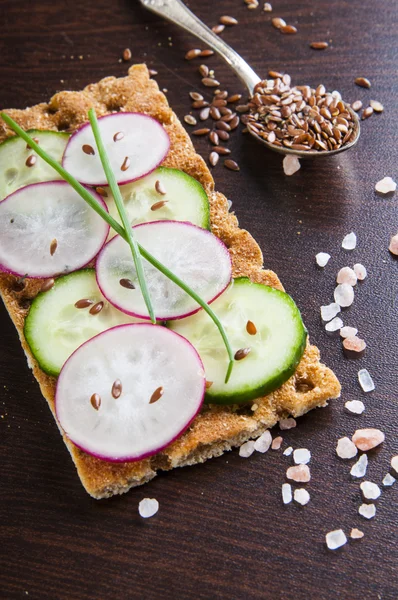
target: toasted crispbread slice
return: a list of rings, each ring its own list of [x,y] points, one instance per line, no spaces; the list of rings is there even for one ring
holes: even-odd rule
[[[324,406],[328,400],[340,396],[340,385],[334,373],[320,362],[318,348],[307,344],[307,348],[294,376],[272,394],[259,399],[249,408],[206,406],[185,433],[167,448],[155,456],[137,462],[123,463],[109,463],[90,456],[79,449],[64,435],[64,440],[70,452],[83,485],[90,495],[98,499],[126,492],[132,487],[140,485],[155,477],[157,471],[203,462],[260,435],[263,431],[275,425],[280,419],[290,415],[297,417],[316,407]],[[146,65],[135,65],[130,68],[128,77],[118,79],[109,77],[88,86],[81,92],[59,92],[47,104],[43,103],[24,110],[11,110],[5,111],[25,129],[74,130],[87,120],[88,109],[94,107],[99,116],[117,110],[147,113],[162,122],[170,137],[171,149],[163,165],[180,169],[194,177],[204,186],[210,201],[212,231],[228,246],[232,259],[234,276],[249,276],[253,281],[284,289],[275,272],[263,269],[263,258],[260,248],[248,232],[239,228],[237,218],[228,212],[227,198],[214,190],[214,181],[203,159],[197,154],[187,134],[154,80],[150,79]],[[32,355],[23,334],[24,321],[29,309],[31,299],[38,293],[42,281],[30,280],[22,291],[18,291],[15,277],[2,274],[0,278],[0,291],[6,307],[18,331],[21,342],[42,392],[54,415],[54,399],[56,380],[42,372]],[[12,134],[2,123],[0,127],[0,142]]]

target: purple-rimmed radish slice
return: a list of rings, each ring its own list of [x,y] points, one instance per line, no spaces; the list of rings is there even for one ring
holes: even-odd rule
[[[37,278],[69,273],[86,265],[96,256],[106,240],[110,227],[80,196],[68,183],[61,181],[52,181],[29,185],[18,190],[9,196],[0,203],[0,269],[13,274]],[[102,207],[106,209],[106,205],[98,194],[92,192]]]
[[[227,248],[218,238],[208,231],[186,222],[168,221],[159,221],[138,225],[133,228],[138,243],[185,282],[207,302],[212,302],[224,291],[231,279],[231,262]],[[107,243],[98,256],[96,265],[97,281],[101,291],[108,301],[125,313],[148,320],[148,312],[138,282],[130,248],[124,240],[118,236]],[[146,281],[156,316],[158,320],[168,320],[181,318],[197,312],[200,308],[196,301],[157,269],[143,259]],[[125,288],[120,282],[126,279],[134,283],[134,289]]]
[[[160,123],[148,115],[137,113],[118,113],[105,116],[98,119],[99,130],[109,158],[112,169],[119,184],[130,182],[142,177],[153,171],[163,160],[168,152],[170,143],[168,134]],[[108,185],[98,152],[91,126],[88,122],[71,136],[65,150],[63,158],[63,167],[81,182],[90,185]]]
[[[204,398],[205,380],[201,359],[191,344],[182,337],[160,326],[147,324],[132,324],[118,326],[101,333],[78,348],[65,363],[58,379],[55,402],[57,419],[70,440],[84,451],[107,461],[135,461],[158,452],[182,434],[199,411]]]

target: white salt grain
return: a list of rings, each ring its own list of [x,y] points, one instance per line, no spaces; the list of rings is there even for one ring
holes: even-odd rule
[[[299,161],[297,157],[292,155],[288,155],[284,157],[283,162],[283,167],[285,175],[290,176],[297,172],[300,168],[301,166]]]
[[[324,268],[329,261],[331,257],[332,256],[327,253],[321,252],[315,256],[316,260],[317,265],[320,267]]]
[[[385,475],[382,482],[383,486],[387,487],[391,486],[396,482],[396,478],[395,478],[388,473],[388,474]]]
[[[396,182],[390,177],[384,177],[382,180],[378,181],[375,185],[375,190],[380,193],[385,194],[396,191],[397,186]]]
[[[310,500],[310,495],[307,490],[303,488],[299,488],[294,491],[294,500],[301,505],[307,505]]]
[[[354,300],[354,291],[351,285],[347,284],[348,283],[338,284],[334,291],[334,298],[337,304],[338,304],[342,307],[346,307],[351,306]]]
[[[360,478],[365,476],[368,464],[368,458],[366,454],[362,454],[359,459],[352,467],[350,471],[350,473],[353,477]]]
[[[145,498],[140,501],[138,507],[139,513],[142,518],[149,518],[153,516],[158,512],[159,508],[159,503],[156,499],[150,498]]]
[[[364,498],[368,500],[376,500],[380,497],[381,491],[378,485],[372,482],[368,481],[363,481],[360,485],[361,490]]]
[[[394,456],[393,456],[390,463],[393,470],[397,473],[398,473],[398,455]]]
[[[340,269],[337,275],[337,279],[336,280],[338,284],[345,283],[346,283],[352,286],[355,286],[357,282],[357,276],[354,270],[349,267],[342,267],[344,268]]]
[[[341,547],[347,543],[347,538],[342,529],[338,529],[330,532],[326,534],[326,542],[328,549],[333,550],[337,549]]]
[[[365,406],[362,401],[356,400],[352,400],[354,401],[347,401],[345,404],[345,408],[351,413],[360,415],[361,414],[365,411]]]
[[[254,449],[259,452],[264,453],[268,451],[270,447],[272,442],[272,438],[271,433],[267,429],[254,443]]]
[[[353,337],[357,335],[358,331],[356,328],[348,326],[345,326],[341,328],[340,332],[340,336],[343,338]]]
[[[397,234],[393,236],[392,235],[389,246],[389,251],[394,255],[398,255],[398,234]]]
[[[246,458],[250,457],[253,453],[255,449],[254,447],[255,443],[254,441],[250,440],[241,445],[239,449],[239,456]]]
[[[354,443],[347,437],[339,438],[336,449],[336,452],[339,457],[343,459],[348,459],[352,458],[357,455],[357,449]]]
[[[310,462],[311,457],[311,453],[308,449],[302,448],[294,450],[293,454],[293,458],[294,462],[296,465],[301,464],[306,464]]]
[[[290,445],[290,447],[286,448],[284,452],[283,453],[284,456],[289,456],[293,453],[293,449]]]
[[[292,500],[292,489],[290,484],[286,483],[285,482],[282,486],[282,496],[283,504],[287,504],[291,502]]]
[[[345,236],[342,242],[342,248],[346,250],[351,250],[355,249],[357,242],[356,234],[353,231]]]
[[[374,390],[375,386],[373,381],[369,373],[366,369],[361,369],[358,373],[358,380],[361,387],[364,392],[370,392]]]
[[[356,276],[358,280],[362,281],[363,280],[367,277],[367,271],[365,266],[359,263],[356,263],[353,268]]]
[[[339,313],[341,309],[338,303],[332,303],[328,305],[321,306],[321,317],[323,321],[329,321],[332,319]]]
[[[350,537],[355,540],[360,539],[364,537],[364,533],[360,530],[356,528],[353,528],[350,533]]]
[[[376,508],[374,504],[363,504],[358,508],[358,513],[362,516],[367,519],[370,519],[374,517],[376,513]]]
[[[279,426],[281,430],[287,430],[296,427],[297,424],[295,419],[293,418],[284,418],[286,419],[281,419],[279,422]]]
[[[329,322],[325,325],[325,330],[329,332],[335,332],[339,330],[343,327],[343,322],[340,317],[336,317]]]
[[[277,436],[272,442],[271,449],[274,450],[279,450],[282,444],[283,440],[284,439],[280,436]]]

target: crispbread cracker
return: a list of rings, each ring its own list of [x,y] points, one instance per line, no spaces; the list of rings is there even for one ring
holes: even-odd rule
[[[318,349],[308,343],[306,350],[294,376],[273,393],[256,400],[252,407],[205,406],[186,432],[166,449],[154,456],[137,462],[125,463],[109,463],[86,454],[63,436],[84,487],[91,496],[98,499],[122,493],[155,477],[157,471],[203,462],[209,458],[217,456],[251,438],[256,438],[265,430],[275,425],[280,419],[290,415],[297,417],[316,407],[325,406],[327,400],[340,396],[340,385],[334,373],[320,362]],[[99,116],[118,110],[147,113],[162,123],[170,136],[171,148],[163,165],[180,169],[199,180],[204,187],[210,200],[212,231],[228,246],[232,259],[234,276],[248,276],[251,280],[284,289],[275,272],[263,269],[263,258],[259,246],[248,232],[239,228],[237,218],[229,212],[226,197],[214,190],[214,181],[203,159],[196,153],[189,137],[154,80],[150,79],[146,65],[133,65],[127,77],[118,79],[109,77],[88,86],[81,92],[59,92],[47,104],[43,103],[24,110],[5,111],[25,129],[74,130],[87,120],[88,109],[94,107]],[[0,291],[6,307],[18,331],[21,342],[42,392],[54,415],[54,397],[56,380],[43,372],[32,355],[23,334],[24,321],[29,309],[30,301],[39,292],[41,281],[28,280],[24,289],[18,292],[15,277],[2,274],[0,278]],[[12,134],[3,123],[0,127],[0,142]]]

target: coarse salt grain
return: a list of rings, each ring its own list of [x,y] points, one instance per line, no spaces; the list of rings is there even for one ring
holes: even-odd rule
[[[381,494],[381,491],[378,485],[372,482],[368,481],[363,481],[360,485],[361,490],[364,498],[368,500],[377,500]]]
[[[328,305],[321,306],[321,317],[323,321],[329,321],[332,319],[339,313],[341,309],[338,303],[332,303]]]
[[[360,478],[365,476],[368,464],[368,458],[366,454],[362,454],[359,459],[352,467],[350,471],[350,473],[353,477]]]
[[[353,539],[360,539],[364,537],[364,533],[360,530],[356,528],[353,528],[350,533],[350,537]]]
[[[293,449],[290,445],[290,447],[286,448],[284,452],[283,453],[284,456],[289,456],[293,453]]]
[[[356,357],[362,355],[366,348],[366,342],[362,339],[361,339],[356,336],[351,336],[353,337],[348,337],[343,340],[343,348],[344,352],[347,357]]]
[[[291,502],[292,500],[292,488],[290,484],[285,482],[282,486],[282,496],[283,504],[287,504]]]
[[[280,436],[277,436],[272,442],[271,449],[274,450],[279,450],[282,444],[283,440],[284,439]]]
[[[250,457],[253,453],[255,449],[254,446],[255,442],[251,440],[250,440],[241,445],[239,449],[239,456],[246,458]]]
[[[310,461],[311,457],[311,453],[308,449],[302,448],[294,450],[293,454],[293,458],[294,462],[296,465],[303,464],[308,464]]]
[[[367,271],[365,266],[360,263],[356,263],[353,268],[355,274],[358,280],[362,281],[363,280],[367,277]]]
[[[358,513],[362,516],[367,519],[370,519],[374,517],[376,513],[376,508],[374,504],[363,504],[358,508]]]
[[[398,473],[398,455],[394,456],[393,456],[390,463],[393,470],[397,473]]]
[[[342,248],[346,250],[352,250],[356,248],[357,240],[356,234],[353,231],[345,236],[342,242]]]
[[[346,307],[351,306],[354,300],[354,291],[351,285],[347,284],[348,283],[338,284],[334,291],[334,298],[337,304],[338,304],[342,307]]]
[[[339,270],[336,280],[338,284],[346,283],[352,286],[355,286],[357,282],[357,276],[354,270],[349,267],[343,267],[343,268]]]
[[[287,478],[296,482],[300,482],[305,483],[310,481],[311,477],[309,467],[306,465],[299,465],[293,466],[288,468],[286,474]]]
[[[392,254],[397,255],[398,255],[398,234],[397,234],[393,236],[392,235],[389,246],[389,250]]]
[[[376,447],[380,444],[385,441],[385,436],[383,432],[377,429],[371,428],[366,428],[362,429],[356,430],[352,438],[352,440],[358,449],[364,452],[372,449]]]
[[[294,500],[299,504],[304,506],[305,505],[310,501],[310,495],[306,489],[302,488],[298,488],[300,489],[295,489],[294,494]]]
[[[317,265],[322,268],[326,266],[326,265],[329,261],[331,257],[328,253],[320,252],[315,257]]]
[[[254,449],[260,453],[264,453],[268,451],[270,447],[272,442],[272,438],[271,434],[269,430],[266,430],[254,443]]]
[[[299,170],[301,166],[299,161],[297,157],[292,155],[288,155],[284,157],[283,162],[283,167],[285,175],[290,176],[297,172]]]
[[[361,414],[365,411],[365,406],[363,402],[358,400],[354,400],[352,401],[347,401],[345,404],[345,408],[351,413],[360,415]]]
[[[340,317],[336,317],[333,319],[325,325],[325,330],[329,332],[335,332],[339,330],[343,327],[343,322]]]
[[[396,482],[396,478],[395,478],[390,474],[389,473],[385,475],[382,482],[383,486],[387,487],[391,486]]]
[[[287,430],[296,427],[297,424],[295,419],[293,418],[284,418],[286,419],[281,419],[279,422],[279,426],[281,430]]]
[[[367,393],[372,391],[375,389],[375,385],[369,373],[366,369],[361,369],[358,373],[358,380],[361,387],[363,391]]]
[[[356,328],[348,326],[345,326],[341,328],[340,333],[341,337],[344,338],[352,337],[357,335],[358,331]]]
[[[347,538],[342,529],[338,529],[327,533],[325,537],[326,538],[326,542],[328,549],[333,550],[337,549],[341,547],[347,543]]]
[[[138,507],[139,513],[142,518],[149,518],[153,516],[158,512],[159,508],[159,503],[156,499],[150,498],[145,498],[140,501]]]
[[[395,181],[390,177],[387,176],[382,179],[375,184],[375,190],[380,193],[385,194],[396,191],[397,185]]]
[[[336,452],[339,457],[343,459],[348,459],[352,458],[357,455],[357,449],[354,443],[347,437],[344,437],[339,439],[337,443]]]

